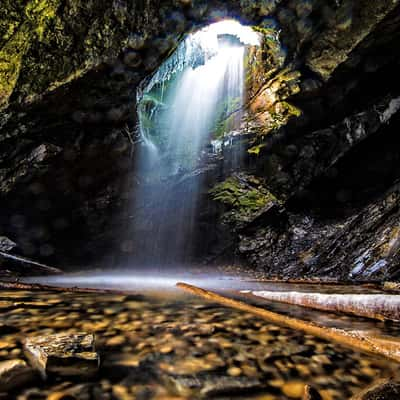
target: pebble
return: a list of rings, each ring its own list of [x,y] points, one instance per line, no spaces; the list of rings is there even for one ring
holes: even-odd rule
[[[375,376],[375,375],[377,372],[378,371],[374,369],[369,367],[364,367],[362,368],[361,368],[360,372],[365,375],[368,376]]]
[[[298,381],[290,381],[283,384],[281,389],[284,395],[292,399],[302,398],[303,396],[304,390],[304,386],[305,386],[304,382]]]
[[[46,400],[73,400],[77,399],[76,397],[70,394],[63,392],[55,392],[48,395]]]
[[[114,385],[112,388],[112,393],[117,399],[124,400],[130,400],[133,398],[130,395],[127,387],[120,385]]]
[[[274,380],[269,380],[268,383],[270,386],[277,388],[279,388],[283,386],[285,382],[283,381],[285,380],[279,379],[272,379]]]
[[[173,347],[168,345],[164,346],[163,345],[160,349],[160,353],[164,354],[171,353],[173,351]]]
[[[331,360],[325,355],[321,354],[317,355],[312,356],[312,360],[318,363],[319,364],[331,364]]]
[[[236,376],[240,376],[242,374],[242,370],[240,368],[236,367],[229,367],[227,371],[228,375],[235,377]]]
[[[12,292],[6,297],[1,293],[3,301],[20,302],[20,306],[3,309],[0,318],[0,340],[3,344],[0,354],[0,362],[21,357],[22,341],[35,337],[48,338],[57,333],[68,336],[84,331],[96,334],[97,347],[103,356],[99,374],[83,378],[87,381],[80,389],[82,393],[70,389],[77,386],[58,373],[57,381],[49,380],[45,388],[38,379],[23,389],[18,389],[19,400],[43,399],[57,400],[57,396],[74,396],[79,399],[108,400],[124,399],[167,400],[210,398],[215,395],[222,400],[232,398],[266,400],[301,399],[305,385],[311,382],[325,400],[342,400],[383,373],[389,374],[395,367],[369,356],[362,355],[298,332],[269,324],[249,314],[190,299],[161,298],[68,293],[25,293],[23,297],[13,298]],[[48,299],[52,299],[51,307],[39,306]],[[78,375],[73,380],[84,379]]]
[[[173,364],[163,363],[163,362],[159,364],[160,369],[166,372],[178,375],[189,375],[204,371],[208,371],[216,368],[218,365],[214,363],[209,362],[205,362],[205,360],[197,358],[188,357],[188,358],[179,361]]]
[[[334,391],[325,389],[321,389],[319,392],[323,400],[335,400],[339,397],[336,396]]]
[[[123,345],[126,341],[126,340],[124,336],[120,335],[121,336],[115,336],[107,340],[106,343],[107,346],[119,346]]]
[[[15,346],[11,343],[6,341],[1,341],[0,339],[0,350],[5,349],[12,347],[13,347]]]

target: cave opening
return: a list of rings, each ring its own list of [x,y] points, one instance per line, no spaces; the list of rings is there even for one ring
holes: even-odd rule
[[[0,12],[0,398],[153,399],[301,399],[398,398],[400,294],[400,153],[397,146],[400,123],[400,0],[188,0],[158,1],[4,0]]]
[[[134,252],[129,261],[138,264],[166,265],[192,262],[196,252],[202,252],[197,244],[204,232],[199,231],[199,204],[203,193],[207,191],[207,172],[209,161],[226,139],[239,132],[243,124],[244,107],[246,94],[245,69],[246,56],[252,47],[260,46],[261,36],[249,26],[245,26],[234,20],[224,20],[209,25],[186,36],[175,50],[149,78],[139,85],[137,106],[138,126],[141,140],[134,167],[134,173],[138,180],[138,185],[133,202],[133,210],[144,210],[143,214],[134,218],[132,239],[140,253]],[[240,148],[236,159],[239,164],[243,152]]]

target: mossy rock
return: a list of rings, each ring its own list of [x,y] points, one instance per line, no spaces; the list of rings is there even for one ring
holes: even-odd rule
[[[45,38],[45,33],[51,20],[55,18],[57,9],[61,0],[32,0],[27,3],[23,9],[22,4],[26,2],[16,1],[12,5],[9,1],[2,5],[3,11],[0,17],[2,20],[1,31],[0,66],[0,108],[7,102],[13,91],[19,77],[21,71],[23,59],[34,41],[42,42]]]
[[[263,180],[257,177],[240,173],[231,176],[224,181],[214,186],[209,192],[213,200],[221,203],[225,205],[227,212],[224,216],[226,222],[239,223],[243,223],[251,221],[257,215],[279,202],[277,198],[266,188]]]

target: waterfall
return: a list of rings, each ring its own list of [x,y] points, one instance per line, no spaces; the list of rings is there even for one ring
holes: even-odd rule
[[[224,21],[213,25],[188,36],[173,54],[152,77],[140,94],[138,108],[139,124],[142,141],[136,164],[136,172],[140,185],[135,195],[134,238],[136,244],[140,243],[139,252],[135,253],[134,261],[159,265],[188,262],[192,256],[199,197],[203,181],[201,169],[206,147],[216,137],[236,128],[240,122],[244,91],[244,62],[245,46],[249,41],[243,41],[244,32],[232,34],[225,26],[233,21]],[[237,23],[254,42],[255,32]]]
[[[177,173],[180,168],[189,168],[194,167],[201,149],[210,136],[220,114],[226,112],[225,108],[231,109],[232,103],[240,110],[243,99],[243,66],[244,46],[240,47],[222,47],[215,56],[206,61],[205,64],[194,69],[188,68],[183,72],[175,88],[171,92],[166,101],[169,106],[161,113],[160,118],[164,123],[168,133],[166,145],[166,151],[175,155],[172,165],[172,173]]]

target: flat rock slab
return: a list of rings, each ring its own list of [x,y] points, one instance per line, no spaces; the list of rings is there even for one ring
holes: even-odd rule
[[[34,378],[35,374],[33,369],[29,367],[25,361],[20,359],[14,359],[0,362],[0,392],[6,392],[21,386],[29,382]]]
[[[95,350],[95,340],[93,334],[81,333],[75,334],[58,334],[28,338],[24,341],[24,351],[32,366],[38,369],[44,379],[49,375],[76,376],[90,376],[96,373],[99,367],[99,356]]]

